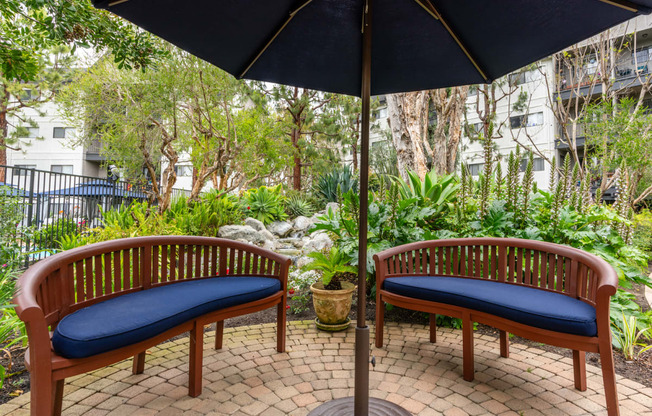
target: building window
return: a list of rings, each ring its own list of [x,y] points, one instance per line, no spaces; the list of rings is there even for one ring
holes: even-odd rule
[[[73,165],[51,165],[51,172],[55,173],[72,174],[73,174]]]
[[[175,172],[178,177],[192,177],[193,173],[193,167],[190,165],[179,165],[175,166]]]
[[[543,112],[536,113],[510,117],[510,125],[512,129],[524,127],[529,127],[538,126],[543,124]]]
[[[71,133],[75,130],[71,128],[59,127],[54,127],[53,130],[53,138],[63,138],[70,137]]]
[[[374,112],[374,119],[376,120],[383,119],[387,118],[387,107],[383,107],[378,109]]]
[[[540,80],[543,77],[539,69],[532,69],[534,70],[522,71],[515,73],[508,75],[508,81],[510,86],[515,86],[523,84]]]
[[[474,164],[469,164],[467,165],[468,171],[471,176],[478,176],[483,169],[484,165],[484,163],[476,163]]]
[[[534,158],[533,161],[533,171],[544,171],[544,160],[541,158]],[[526,170],[529,159],[530,158],[525,158],[521,160],[520,167],[519,171],[523,172]]]
[[[36,165],[14,165],[14,172],[13,170],[14,175],[21,176],[30,176],[32,172],[31,169],[36,169]]]
[[[17,136],[21,138],[35,138],[38,136],[39,132],[39,128],[37,127],[27,127],[21,126],[17,128]]]
[[[649,59],[649,49],[648,47],[644,47],[639,49],[634,52],[632,52],[632,64],[646,64]]]

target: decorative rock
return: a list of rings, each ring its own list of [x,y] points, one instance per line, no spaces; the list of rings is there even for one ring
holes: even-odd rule
[[[265,240],[263,236],[257,231],[251,227],[247,225],[228,225],[220,227],[218,231],[218,237],[225,238],[233,240],[244,240],[248,242],[257,243],[263,243]]]
[[[267,241],[275,241],[276,239],[276,237],[263,226],[263,228],[262,230],[258,230],[259,234]]]
[[[280,237],[284,237],[292,230],[292,226],[290,223],[283,221],[277,221],[268,225],[267,228],[270,232]]]
[[[303,247],[303,253],[309,253],[315,251],[321,251],[329,249],[333,246],[333,242],[326,233],[319,233],[314,235],[312,239],[306,243]]]
[[[262,248],[274,251],[278,248],[277,247],[275,241],[276,240],[267,240],[263,243]]]
[[[259,232],[264,230],[266,231],[265,225],[260,221],[254,218],[249,217],[244,220],[245,225],[247,225]]]
[[[300,216],[295,219],[294,224],[294,229],[298,231],[305,231],[312,227],[314,225],[312,221],[308,218],[304,216]]]

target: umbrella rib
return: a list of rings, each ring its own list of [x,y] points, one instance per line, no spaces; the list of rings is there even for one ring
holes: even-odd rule
[[[275,33],[271,38],[258,53],[245,69],[240,75],[239,78],[243,78],[251,68],[268,48],[274,41],[277,37],[285,28],[299,11],[314,0],[308,0],[295,10],[291,12],[288,18],[284,23]]]
[[[480,65],[477,61],[471,54],[467,48],[441,15],[432,3],[428,0],[415,0],[417,4],[424,8],[431,16],[437,20],[439,20],[444,27],[455,41],[459,47],[467,57],[485,81],[488,82],[489,78],[480,66]]]
[[[598,1],[617,7],[636,13],[639,12],[639,8],[640,6],[636,4],[626,0],[598,0]]]

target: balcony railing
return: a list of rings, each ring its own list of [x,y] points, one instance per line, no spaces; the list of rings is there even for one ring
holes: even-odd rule
[[[97,162],[102,162],[106,160],[106,158],[100,154],[101,146],[102,146],[99,140],[93,140],[88,146],[85,150],[84,154],[86,161]]]

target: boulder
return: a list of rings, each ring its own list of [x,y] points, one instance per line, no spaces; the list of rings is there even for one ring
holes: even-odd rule
[[[276,237],[270,232],[265,228],[264,229],[264,226],[262,230],[258,230],[259,234],[267,241],[276,241]]]
[[[288,235],[288,234],[292,229],[292,225],[285,221],[275,221],[267,226],[267,230],[276,235],[280,237],[284,237]]]
[[[309,253],[314,251],[318,251],[329,250],[333,245],[333,243],[329,236],[325,233],[319,233],[314,235],[313,235],[311,239],[303,246],[303,253]]]
[[[300,216],[295,219],[294,224],[294,229],[298,231],[305,231],[313,227],[313,222],[308,218],[304,216]]]
[[[277,244],[276,246],[275,240],[267,240],[263,243],[262,248],[274,251],[277,249]]]
[[[260,221],[254,218],[249,217],[244,220],[245,225],[249,226],[255,230],[260,232],[261,231],[266,230],[265,225]]]
[[[245,241],[258,244],[259,243],[263,243],[265,240],[263,236],[257,231],[251,227],[247,225],[227,225],[219,228],[218,233],[218,237],[234,240]]]

